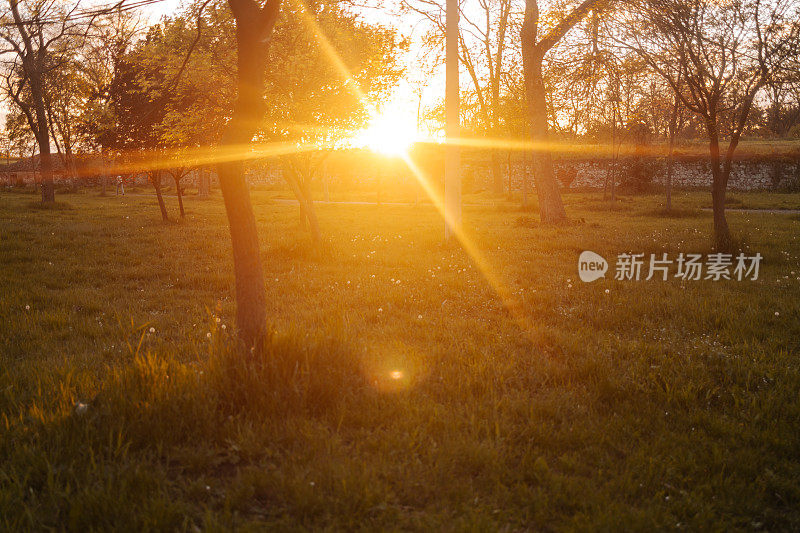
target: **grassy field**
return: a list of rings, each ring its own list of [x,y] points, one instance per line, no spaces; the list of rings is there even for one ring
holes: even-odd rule
[[[477,262],[459,247],[441,244],[442,222],[430,206],[319,205],[319,217],[329,241],[323,250],[313,249],[299,224],[297,206],[272,201],[270,192],[257,192],[254,200],[261,236],[273,337],[262,360],[245,360],[232,352],[233,285],[229,239],[221,199],[187,199],[187,220],[163,225],[152,196],[98,197],[89,193],[61,196],[57,209],[37,209],[34,195],[1,192],[0,211],[0,530],[246,530],[273,529],[422,530],[797,530],[800,526],[800,225],[797,216],[731,212],[729,222],[744,250],[765,256],[758,281],[615,281],[610,277],[587,285],[577,280],[577,255],[588,248],[611,260],[622,252],[710,252],[711,218],[697,193],[677,197],[678,216],[659,217],[659,197],[624,198],[610,211],[597,195],[567,194],[573,226],[541,227],[533,214],[503,203],[465,208],[466,231],[482,259]],[[798,195],[735,195],[746,205],[796,204]]]
[[[780,193],[764,191],[729,191],[727,195],[727,204],[729,209],[800,210],[800,193]],[[417,203],[417,197],[411,187],[400,186],[384,191],[380,196],[373,190],[345,191],[338,187],[332,188],[328,198],[331,203],[352,202],[378,204],[379,197],[382,204],[409,204],[432,205],[429,199],[422,194]],[[691,191],[675,191],[673,199],[675,210],[696,210],[711,209],[711,196],[707,190],[693,190]],[[598,192],[572,191],[564,191],[565,202],[576,207],[589,206],[593,209],[600,206],[604,209],[613,207],[608,203],[602,201],[602,194]],[[464,194],[464,204],[473,207],[477,206],[506,208],[510,205],[508,196],[498,196],[489,192],[483,191]],[[266,201],[272,200],[278,203],[296,201],[292,191],[282,186],[264,186],[257,194]],[[664,207],[664,195],[658,193],[636,194],[634,208],[660,210]],[[627,193],[622,193],[620,203],[615,209],[624,209],[631,196]],[[316,200],[324,204],[324,194],[320,186],[313,193]],[[521,204],[521,194],[515,191],[510,200],[513,203]],[[535,211],[536,196],[532,192],[530,198],[534,205],[530,211]],[[136,193],[151,194],[150,190],[141,187]]]

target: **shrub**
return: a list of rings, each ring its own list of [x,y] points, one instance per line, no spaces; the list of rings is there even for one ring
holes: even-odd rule
[[[620,160],[620,168],[619,175],[621,176],[620,185],[623,189],[636,193],[649,191],[652,187],[653,182],[655,178],[662,169],[663,165],[663,161],[650,157],[630,156]]]

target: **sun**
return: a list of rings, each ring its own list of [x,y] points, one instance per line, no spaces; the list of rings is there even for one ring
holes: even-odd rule
[[[414,120],[409,120],[408,115],[396,110],[376,114],[371,118],[368,127],[355,135],[352,141],[352,146],[366,148],[386,156],[397,157],[405,155],[418,138],[417,128]]]

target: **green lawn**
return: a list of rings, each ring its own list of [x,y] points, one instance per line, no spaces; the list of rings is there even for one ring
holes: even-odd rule
[[[800,193],[791,193],[760,191],[745,192],[729,191],[727,204],[730,209],[800,210]],[[683,210],[712,209],[711,196],[709,190],[673,191],[673,207],[679,211]],[[579,207],[590,206],[594,208],[607,209],[611,206],[608,200],[604,201],[601,192],[568,191],[563,194],[565,203]],[[338,187],[332,187],[328,196],[331,202],[358,202],[377,203],[378,195],[374,190],[345,191]],[[409,185],[405,184],[386,189],[381,196],[382,203],[402,203],[407,204],[416,202],[415,190]],[[480,205],[514,207],[507,203],[507,197],[485,192],[464,194],[464,202],[469,206]],[[638,208],[658,211],[664,208],[665,202],[663,193],[636,194],[634,205]],[[273,199],[279,202],[294,201],[294,195],[288,188],[279,186],[268,186],[257,192],[263,199]],[[618,209],[625,209],[631,196],[626,193],[621,193]],[[324,198],[323,191],[319,188],[313,192],[315,199],[322,202]],[[418,200],[422,205],[431,203],[422,193]],[[521,193],[515,192],[513,196],[513,202],[521,203]],[[535,192],[531,192],[531,202],[536,203]],[[137,191],[150,194],[146,189]]]
[[[800,193],[781,193],[761,191],[753,192],[728,191],[726,199],[727,206],[734,213],[738,210],[800,210]],[[692,214],[699,215],[701,210],[710,210],[712,206],[710,191],[678,191],[673,194],[673,207],[680,215]],[[641,214],[650,214],[657,213],[663,210],[665,203],[664,194],[645,194],[633,196],[626,194],[622,194],[620,200],[614,209],[621,210],[635,209]],[[581,208],[608,210],[611,206],[609,200],[603,201],[601,193],[587,193],[577,192],[565,194],[565,203]],[[742,227],[738,232],[743,235],[747,234],[746,227]],[[731,221],[737,220],[736,216],[732,214]]]
[[[0,192],[0,530],[166,530],[273,529],[450,530],[797,530],[800,526],[800,223],[796,215],[729,213],[733,233],[746,251],[764,255],[759,281],[614,281],[612,276],[587,285],[577,280],[577,255],[588,248],[612,260],[622,252],[710,252],[711,215],[699,209],[709,193],[677,195],[678,217],[658,217],[659,196],[625,197],[611,211],[598,194],[565,195],[574,225],[542,228],[534,215],[509,204],[466,207],[466,231],[481,260],[475,261],[461,247],[442,245],[442,221],[431,206],[319,205],[319,216],[329,243],[315,251],[299,224],[297,206],[272,201],[268,190],[253,197],[261,234],[273,338],[263,359],[237,357],[229,342],[234,310],[230,245],[221,199],[187,199],[187,221],[163,225],[153,197],[100,198],[90,193],[60,196],[59,209],[34,209],[34,195]],[[770,204],[767,196],[735,193],[744,205]],[[773,195],[772,201],[798,202],[798,195]],[[176,199],[166,198],[174,215]]]

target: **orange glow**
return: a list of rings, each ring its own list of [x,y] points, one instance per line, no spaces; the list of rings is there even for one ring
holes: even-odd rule
[[[464,231],[463,227],[456,227],[451,225],[451,230],[461,246],[468,255],[476,267],[503,303],[504,307],[514,315],[520,325],[524,326],[524,320],[520,312],[518,303],[513,297],[511,291],[507,289],[497,271],[490,263],[488,259],[472,241]],[[446,223],[450,224],[445,213],[443,198],[438,194],[425,174],[414,162],[410,157],[404,157],[405,162],[417,181],[423,188]]]
[[[401,112],[395,109],[375,116],[371,119],[368,128],[355,135],[351,142],[353,147],[364,147],[381,154],[388,156],[404,156],[417,140],[416,125],[409,122]]]

